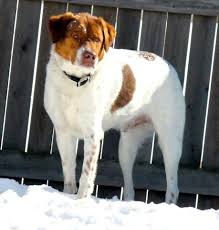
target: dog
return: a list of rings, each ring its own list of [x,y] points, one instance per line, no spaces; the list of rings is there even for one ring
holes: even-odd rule
[[[134,200],[134,193],[132,171],[138,148],[155,131],[158,136],[159,144],[163,154],[167,182],[166,203],[176,203],[178,196],[178,187],[177,176],[179,161],[181,156],[185,117],[185,102],[181,87],[176,70],[166,61],[153,53],[111,48],[116,36],[116,32],[113,26],[100,17],[96,17],[86,13],[80,13],[76,14],[69,12],[59,15],[51,16],[49,20],[49,29],[52,41],[50,56],[47,68],[44,97],[44,105],[47,112],[54,125],[58,147],[62,164],[64,179],[64,193],[77,193],[77,198],[83,198],[89,196],[93,191],[98,159],[100,141],[103,137],[105,131],[112,128],[121,131],[119,146],[119,160],[124,179],[124,200]],[[75,179],[76,157],[76,144],[78,139],[84,139],[84,158],[78,191]]]

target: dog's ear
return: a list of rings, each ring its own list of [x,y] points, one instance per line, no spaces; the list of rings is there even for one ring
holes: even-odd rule
[[[102,27],[104,38],[104,47],[105,51],[108,51],[109,47],[112,45],[114,40],[116,36],[116,32],[114,26],[113,26],[105,21],[103,18],[99,17],[98,19]]]
[[[68,25],[73,19],[73,13],[67,12],[67,13],[55,16],[51,16],[49,20],[49,30],[51,34],[53,44],[54,43],[55,43],[64,38],[65,38],[66,30]]]

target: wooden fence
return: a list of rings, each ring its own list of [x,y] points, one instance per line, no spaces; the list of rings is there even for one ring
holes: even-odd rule
[[[187,104],[186,123],[183,151],[179,173],[179,185],[180,191],[179,206],[193,206],[202,209],[211,208],[219,208],[219,37],[218,26],[219,4],[218,0],[176,0],[78,0],[74,1],[60,0],[0,0],[0,141],[0,176],[15,178],[19,181],[22,177],[25,184],[47,183],[59,189],[63,179],[60,161],[54,136],[53,126],[43,108],[43,96],[45,76],[45,69],[48,58],[50,43],[47,27],[48,18],[52,15],[62,13],[66,11],[81,12],[89,12],[95,15],[102,16],[116,27],[118,34],[115,44],[115,48],[124,48],[136,50],[147,50],[162,56],[175,66],[179,74]],[[164,192],[166,188],[165,176],[162,157],[155,137],[144,144],[140,151],[134,170],[134,181],[136,189],[136,200],[159,202],[164,201]],[[118,162],[117,152],[119,133],[111,130],[105,134],[103,147],[98,169],[95,193],[100,197],[120,196],[123,184],[123,180]],[[77,177],[78,179],[83,155],[83,142],[80,140],[78,147],[78,162]]]

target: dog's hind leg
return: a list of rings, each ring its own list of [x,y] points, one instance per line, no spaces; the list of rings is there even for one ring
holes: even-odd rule
[[[124,179],[124,200],[134,200],[134,193],[133,182],[132,173],[133,167],[137,153],[137,151],[139,147],[147,137],[151,136],[152,132],[152,128],[151,124],[147,125],[142,125],[135,128],[131,128],[129,129],[125,132],[121,132],[120,140],[119,145],[119,160],[123,175]]]
[[[182,142],[182,137],[180,136],[171,135],[166,132],[167,133],[163,134],[159,133],[159,144],[162,150],[164,160],[166,175],[167,186],[166,195],[166,200],[165,198],[166,203],[176,203],[178,198],[179,191],[178,190],[178,169],[179,161],[181,156]]]
[[[185,121],[185,103],[184,98],[182,93],[182,89],[175,69],[171,66],[169,66],[170,70],[169,75],[166,80],[157,90],[154,94],[151,101],[151,105],[149,109],[150,116],[152,120],[154,128],[158,135],[158,140],[163,156],[166,174],[167,189],[166,192],[166,203],[176,203],[178,198],[179,191],[178,190],[178,167],[182,152],[182,146],[184,129]]]
[[[158,135],[158,140],[160,147],[162,151],[164,161],[166,176],[167,187],[166,194],[166,200],[165,198],[166,203],[176,203],[178,198],[179,191],[178,190],[178,168],[179,162],[181,155],[182,149],[183,133],[184,121],[181,121],[177,119],[169,119],[168,121],[163,120],[161,126],[161,123],[158,127],[154,121],[154,126],[156,131]]]
[[[76,151],[77,139],[72,136],[68,133],[58,129],[56,129],[56,138],[59,151],[61,159],[63,172],[64,180],[64,192],[67,193],[76,193],[77,191],[76,181],[75,177],[76,157]]]

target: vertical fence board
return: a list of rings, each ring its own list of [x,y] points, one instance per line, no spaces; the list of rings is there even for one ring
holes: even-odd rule
[[[219,33],[217,32],[214,63],[212,79],[209,109],[208,113],[206,133],[205,146],[204,151],[203,162],[202,164],[203,168],[210,170],[218,170],[219,166],[219,153],[218,155],[219,149],[219,94],[219,78],[218,80],[219,72],[219,65],[218,67],[219,59]],[[198,208],[203,209],[213,208],[218,209],[219,207],[219,198],[217,197],[203,196],[199,196]]]
[[[139,28],[140,18],[140,14],[141,14],[140,10],[120,9],[119,9],[117,25],[117,36],[115,46],[117,48],[121,48],[135,50],[137,49],[138,39]]]
[[[103,159],[112,160],[118,161],[118,148],[120,136],[120,133],[118,131],[112,130],[108,130],[110,131],[105,132],[104,137],[103,152],[102,157]]]
[[[163,48],[164,44],[165,30],[166,20],[167,14],[162,12],[154,12],[144,11],[143,17],[142,28],[141,38],[140,49],[141,50],[152,52],[160,56],[162,55]]]
[[[69,8],[68,11],[70,11],[74,13],[78,13],[83,12],[91,13],[91,5],[83,5],[73,4],[69,4]]]
[[[58,14],[65,12],[66,4],[62,4],[56,3],[45,2],[43,16],[41,34],[38,63],[36,80],[34,100],[32,114],[30,134],[28,150],[30,152],[45,152],[49,153],[51,145],[53,125],[45,111],[43,103],[44,92],[44,88],[46,73],[46,65],[48,61],[51,43],[50,35],[48,29],[48,23],[49,17],[53,15]]]
[[[4,140],[4,148],[15,148],[20,150],[24,150],[25,144],[26,135],[31,92],[33,72],[37,39],[40,10],[41,3],[37,1],[32,2],[24,0],[20,0],[19,5],[17,23],[17,30],[15,36],[15,42],[13,60],[12,70],[11,75],[11,82],[9,92],[8,106],[7,113],[6,126]]]
[[[203,132],[208,92],[211,63],[212,52],[216,19],[215,17],[194,16],[191,46],[188,74],[187,84],[186,91],[186,120],[184,140],[183,151],[181,163],[185,165],[189,165],[194,167],[198,167],[199,165],[201,153]]]
[[[190,23],[191,15],[175,14],[170,14],[169,12],[168,17],[168,23],[167,28],[165,45],[164,54],[164,58],[173,65],[176,69],[182,86],[183,86],[185,70],[185,66],[187,51],[187,47],[189,35]]]
[[[16,7],[16,0],[12,1],[8,1],[0,0],[0,44],[1,56],[5,58],[1,58],[0,67],[0,120],[0,128],[2,128],[4,116],[5,102],[7,90],[8,74],[9,73],[10,57],[12,44],[13,34],[14,23]],[[2,131],[1,129],[0,134],[1,136]]]
[[[186,15],[180,14],[182,15],[174,14],[168,14],[168,19],[167,26],[165,43],[164,52],[164,58],[173,65],[176,69],[178,73],[181,84],[183,84],[185,67],[186,58],[187,52],[187,48],[189,35],[190,21],[191,17],[190,15]],[[163,159],[161,151],[158,145],[157,138],[156,139],[154,149],[153,159],[153,163],[158,164],[158,165],[163,164]],[[159,192],[160,195],[164,197],[166,193],[164,193]],[[192,205],[195,201],[195,196],[193,196],[194,202],[192,199]],[[151,194],[151,192],[150,191],[149,194],[149,198]],[[156,194],[155,198],[157,198],[158,194]],[[183,194],[180,196],[183,197]]]
[[[115,25],[116,19],[116,8],[106,7],[98,6],[94,6],[93,11],[93,15],[100,17],[103,17],[104,19],[105,20],[110,23],[110,24]]]
[[[212,80],[211,91],[209,108],[207,122],[206,137],[205,142],[205,146],[203,160],[203,167],[206,168],[214,170],[219,168],[219,153],[218,155],[219,149],[219,77],[218,79],[219,73],[219,64],[218,66],[219,60],[219,32],[217,35],[217,41],[215,49],[215,58],[213,70]]]

